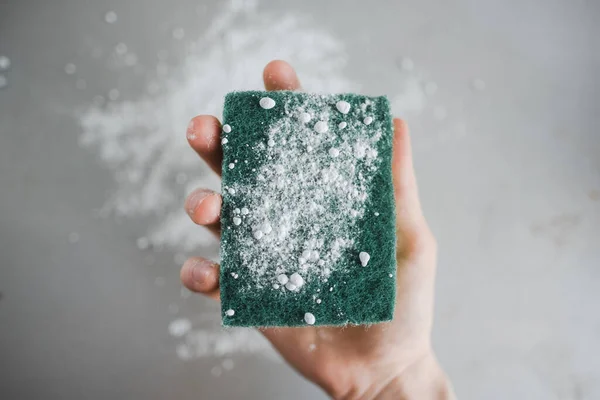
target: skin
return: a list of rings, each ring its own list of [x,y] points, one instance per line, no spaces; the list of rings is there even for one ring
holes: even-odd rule
[[[394,132],[392,168],[397,217],[397,296],[394,321],[370,326],[271,328],[260,329],[264,335],[290,364],[305,377],[321,387],[334,399],[455,399],[449,382],[438,363],[431,345],[437,248],[435,240],[422,213],[413,166],[410,138],[406,122],[394,118]],[[215,116],[201,115],[192,119],[187,132],[189,144],[217,174],[221,174],[222,150],[220,140],[221,124]],[[195,257],[186,261],[181,270],[181,281],[188,289],[219,301],[219,265],[202,257]],[[197,189],[186,198],[185,209],[195,223],[206,227],[216,235],[221,235],[219,218],[222,201],[220,194],[206,189]],[[264,69],[263,77],[266,90],[300,90],[300,82],[293,68],[284,61],[272,61]]]

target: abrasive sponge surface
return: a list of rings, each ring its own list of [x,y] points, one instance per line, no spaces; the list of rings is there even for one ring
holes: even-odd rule
[[[280,326],[366,324],[392,320],[395,298],[395,215],[391,168],[393,127],[387,98],[351,94],[321,95],[287,91],[273,92],[230,92],[225,99],[222,136],[223,160],[222,168],[221,257],[220,280],[223,324],[227,326]]]

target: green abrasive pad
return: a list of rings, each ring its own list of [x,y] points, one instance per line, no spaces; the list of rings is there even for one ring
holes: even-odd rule
[[[395,300],[395,214],[391,167],[393,126],[387,98],[351,94],[321,95],[287,91],[269,92],[230,92],[225,99],[222,134],[223,162],[222,166],[221,263],[220,279],[223,326],[282,326],[367,324],[392,320]]]

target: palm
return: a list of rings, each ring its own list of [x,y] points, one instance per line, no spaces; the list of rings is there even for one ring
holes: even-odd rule
[[[330,393],[339,393],[352,386],[354,382],[369,374],[383,373],[393,377],[430,353],[430,336],[433,306],[433,286],[435,271],[435,243],[421,212],[414,175],[408,130],[403,120],[394,119],[394,150],[392,164],[397,214],[397,298],[395,315],[393,322],[368,326],[280,328],[266,328],[260,330],[288,362],[309,379],[323,387]],[[188,128],[188,139],[191,145],[213,170],[220,174],[222,155],[219,138],[221,128],[218,120],[211,116],[200,116],[193,119]],[[182,267],[181,276],[183,284],[190,289],[218,300],[218,265],[202,258],[192,258]],[[207,227],[218,235],[220,231],[219,219],[221,198],[219,194],[199,188],[186,199],[186,209],[194,222]],[[273,61],[265,68],[264,77],[266,90],[297,90],[300,86],[294,71],[288,64],[280,61]]]

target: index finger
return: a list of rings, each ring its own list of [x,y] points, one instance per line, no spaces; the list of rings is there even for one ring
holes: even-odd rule
[[[301,87],[300,82],[294,69],[289,63],[281,60],[275,60],[268,63],[263,72],[263,77],[265,89],[269,91],[286,90],[299,90]]]

